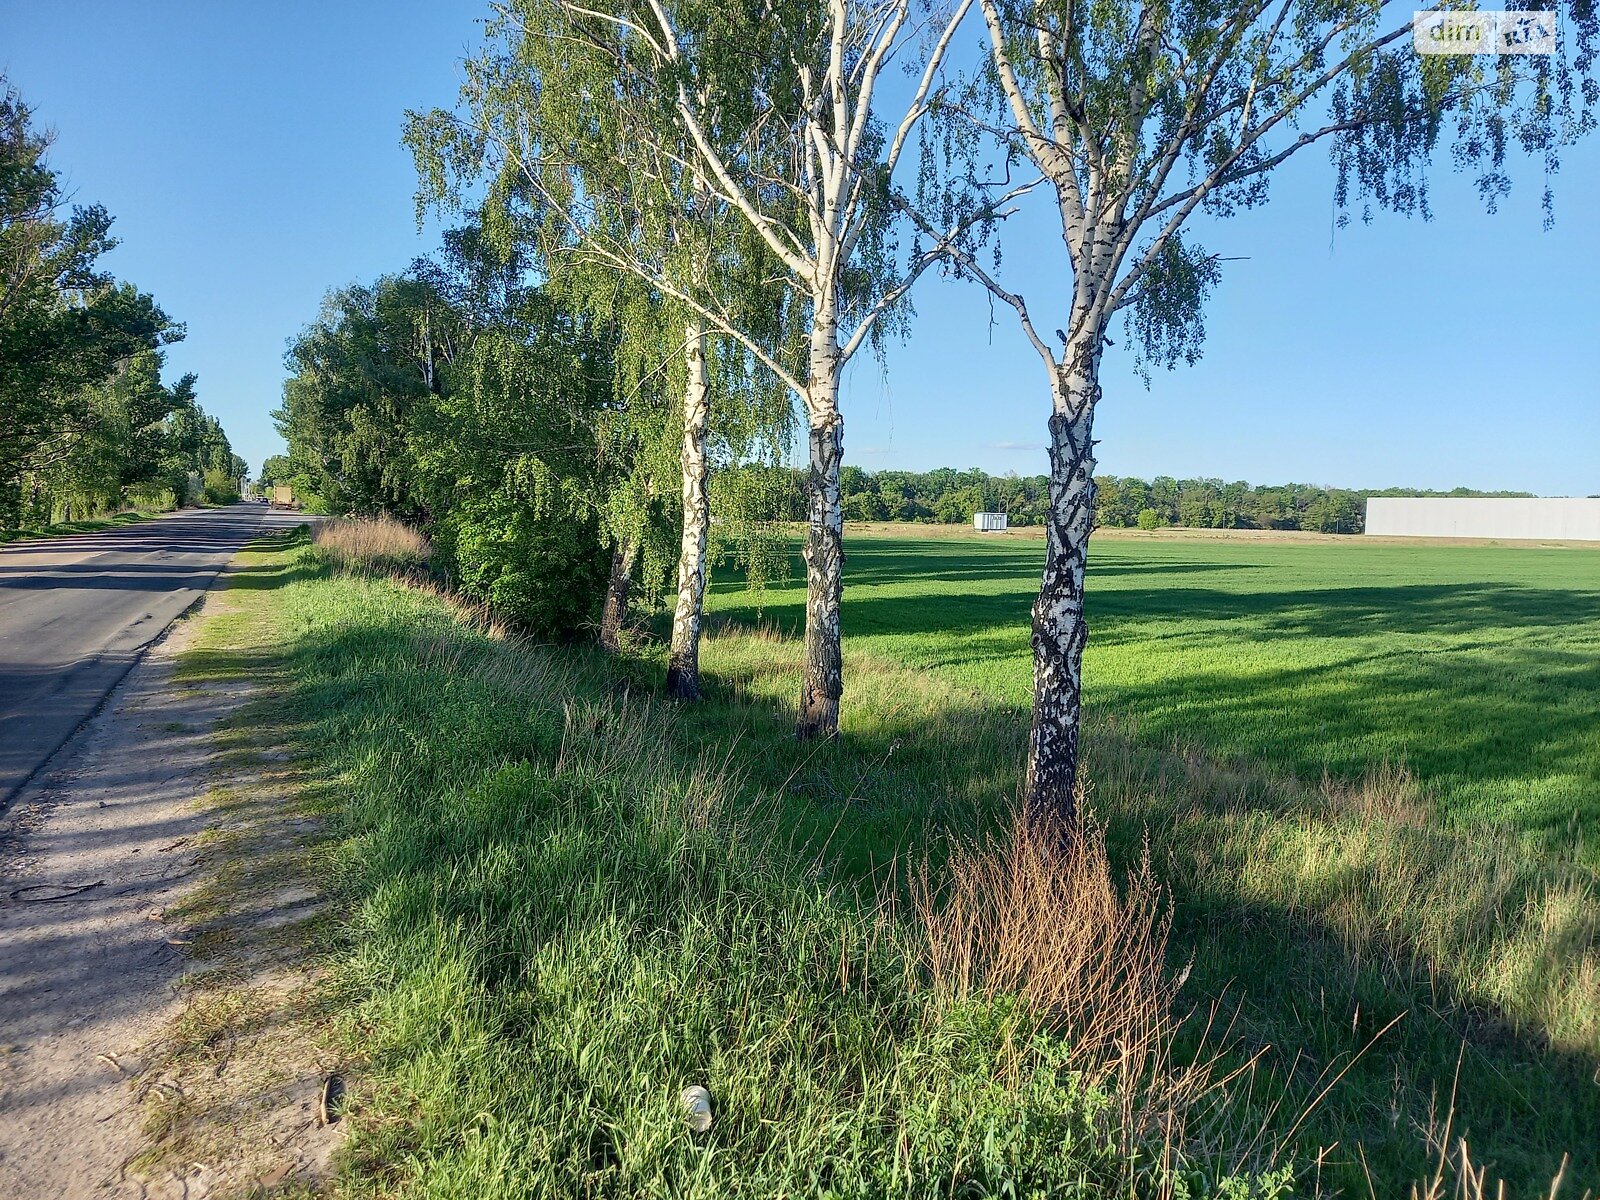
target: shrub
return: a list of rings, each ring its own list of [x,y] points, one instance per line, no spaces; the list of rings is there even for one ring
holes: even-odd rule
[[[162,512],[171,510],[177,506],[177,497],[173,490],[159,482],[132,485],[124,491],[124,503],[127,508],[138,511]]]
[[[595,622],[609,574],[609,556],[594,517],[556,504],[541,513],[529,499],[503,487],[481,497],[464,498],[437,527],[441,562],[465,595],[483,602],[521,629],[537,637],[563,641],[575,640]]]
[[[239,481],[220,469],[213,469],[205,472],[203,480],[203,495],[206,503],[214,505],[224,505],[236,503],[240,500]]]
[[[1141,530],[1152,531],[1160,527],[1165,523],[1154,508],[1144,508],[1137,515],[1137,525]]]

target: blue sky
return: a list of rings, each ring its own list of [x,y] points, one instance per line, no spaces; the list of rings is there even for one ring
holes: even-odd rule
[[[1600,146],[1593,140],[1567,155],[1557,186],[1557,227],[1541,230],[1538,169],[1522,169],[1510,201],[1488,217],[1467,180],[1440,172],[1431,224],[1389,216],[1333,230],[1331,168],[1315,149],[1289,165],[1267,207],[1198,231],[1206,247],[1233,257],[1210,309],[1204,360],[1141,383],[1114,329],[1098,426],[1102,471],[1367,486],[1506,487],[1551,494],[1600,494],[1600,225],[1591,218],[1600,179]],[[190,332],[169,354],[169,375],[197,371],[202,398],[252,465],[281,448],[268,415],[279,399],[284,342],[313,316],[327,288],[400,268],[435,245],[437,230],[415,228],[411,160],[399,143],[403,110],[451,103],[459,80],[458,60],[479,38],[485,0],[431,0],[427,3],[22,3],[0,0],[0,65],[58,137],[53,158],[81,202],[103,202],[117,218],[113,270],[155,295]],[[953,466],[1033,473],[1044,471],[1045,375],[1009,316],[972,287],[932,278],[920,290],[911,338],[890,350],[886,374],[865,354],[851,367],[845,395],[847,460],[868,468]],[[1041,327],[1056,326],[1047,304],[1063,273],[1060,246],[1044,219],[1025,214],[1010,232],[1007,260],[1014,284],[1042,306]]]

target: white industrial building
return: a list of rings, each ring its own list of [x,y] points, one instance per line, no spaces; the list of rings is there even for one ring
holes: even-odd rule
[[[1367,501],[1365,531],[1369,535],[1526,540],[1572,540],[1600,542],[1600,498],[1373,498]]]

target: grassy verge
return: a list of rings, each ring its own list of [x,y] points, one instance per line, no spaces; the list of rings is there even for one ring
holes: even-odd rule
[[[160,514],[154,510],[134,510],[94,519],[58,523],[36,528],[9,530],[0,530],[0,544],[17,541],[66,536],[97,532],[148,520]]]
[[[236,612],[211,626],[187,669],[196,682],[270,671],[282,686],[245,713],[259,736],[285,741],[308,772],[308,796],[329,818],[331,891],[349,923],[328,961],[347,1019],[340,1027],[351,1055],[364,1059],[344,1184],[354,1193],[456,1196],[819,1194],[1182,1194],[1181,1188],[1270,1196],[1274,1182],[1236,1177],[1265,1153],[1241,1139],[1213,1146],[1169,1124],[1181,1111],[1216,1118],[1219,1099],[1190,1075],[1183,1094],[1103,1036],[1091,1048],[1083,1022],[1056,1005],[989,995],[929,960],[925,927],[913,912],[885,906],[792,845],[779,800],[751,781],[741,748],[709,742],[610,662],[513,644],[438,597],[385,580],[326,575],[300,549],[262,557],[231,581]],[[1125,1013],[1113,1027],[1146,1046],[1163,1017],[1149,983],[1102,970],[1076,987],[1080,1010]],[[1118,922],[1122,904],[1093,860],[1081,885],[1097,891],[1112,940],[1160,956],[1159,930]],[[678,1112],[680,1090],[696,1083],[711,1089],[716,1124],[696,1137]]]
[[[262,554],[234,583],[237,608],[191,659],[196,679],[270,671],[279,685],[248,714],[259,735],[292,748],[310,804],[328,817],[327,879],[344,918],[327,956],[348,1053],[366,1060],[345,1182],[350,1193],[443,1196],[817,1194],[1219,1194],[1228,1176],[1283,1165],[1274,1147],[1290,1139],[1299,1188],[1397,1195],[1426,1174],[1455,1081],[1455,1133],[1494,1174],[1541,1194],[1569,1150],[1568,1187],[1598,1182],[1595,1017],[1600,1007],[1591,880],[1504,830],[1444,831],[1403,773],[1325,787],[1153,747],[1102,716],[1090,731],[1092,795],[1114,861],[1135,881],[1111,892],[1104,872],[1042,896],[1004,832],[1021,747],[1015,710],[894,658],[851,649],[842,739],[799,747],[789,733],[799,648],[771,633],[728,625],[705,648],[715,694],[700,708],[674,711],[653,696],[657,665],[518,646],[438,597],[383,580],[330,575],[300,546]],[[1171,975],[1153,991],[1143,970],[1092,979],[1108,945],[1160,946],[1163,924],[1136,880],[1146,838],[1154,872],[1172,887]],[[1031,997],[1018,961],[1048,968],[1100,1008],[1128,1013],[1107,1042],[1068,997]],[[674,1108],[686,1084],[709,1086],[718,1118],[709,1136],[691,1136]],[[1255,1063],[1221,1090],[1185,1066],[1221,1053],[1220,1072]],[[1163,1006],[1187,1019],[1173,1038]]]

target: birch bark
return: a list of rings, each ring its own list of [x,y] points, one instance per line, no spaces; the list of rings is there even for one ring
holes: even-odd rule
[[[1095,504],[1093,418],[1100,395],[1099,372],[1101,336],[1097,325],[1093,325],[1069,346],[1054,379],[1053,411],[1049,421],[1051,467],[1045,563],[1040,593],[1033,607],[1034,699],[1025,786],[1025,810],[1031,822],[1071,829],[1077,818],[1076,792],[1082,699],[1082,654],[1089,635],[1083,604],[1085,572]]]
[[[600,644],[607,651],[614,652],[620,648],[622,630],[626,622],[631,584],[631,574],[640,549],[638,539],[625,537],[618,540],[613,551],[610,575],[602,615],[599,637]]]
[[[710,412],[704,322],[696,315],[686,323],[687,380],[683,408],[683,437],[680,457],[682,473],[682,526],[678,572],[678,590],[673,624],[667,682],[668,693],[679,700],[693,701],[700,699],[699,657],[709,524],[706,443]]]
[[[843,552],[839,475],[843,454],[843,418],[835,411],[810,427],[809,519],[804,557],[808,578],[802,690],[796,735],[802,739],[831,736],[837,732],[842,683],[842,647],[841,620]]]
[[[824,304],[812,331],[809,375],[806,398],[809,421],[810,468],[807,487],[808,525],[804,557],[807,569],[807,599],[802,688],[796,733],[800,739],[833,736],[837,731],[842,685],[842,637],[841,622],[843,554],[840,473],[843,457],[843,420],[838,408],[840,356],[832,314]]]

